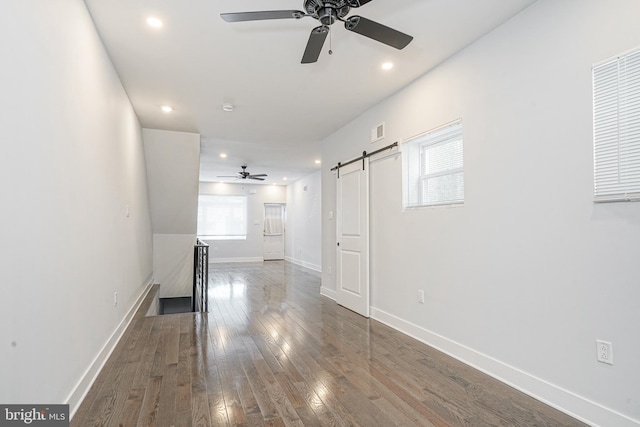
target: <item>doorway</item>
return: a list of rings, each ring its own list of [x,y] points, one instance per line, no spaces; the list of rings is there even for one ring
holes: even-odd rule
[[[284,260],[285,232],[284,222],[286,213],[285,211],[286,205],[279,203],[266,203],[264,206],[264,235],[263,258],[265,261],[276,260]]]

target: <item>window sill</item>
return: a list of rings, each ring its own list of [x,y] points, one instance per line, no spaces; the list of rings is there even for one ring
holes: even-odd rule
[[[429,205],[409,207],[403,207],[403,212],[407,212],[430,209],[449,208],[461,208],[465,206],[464,202],[461,202],[457,203],[448,203]]]

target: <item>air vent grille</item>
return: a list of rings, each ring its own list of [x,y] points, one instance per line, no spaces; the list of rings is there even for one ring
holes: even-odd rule
[[[382,123],[372,128],[371,135],[371,143],[373,143],[381,140],[384,139],[385,135],[385,125],[386,124]]]

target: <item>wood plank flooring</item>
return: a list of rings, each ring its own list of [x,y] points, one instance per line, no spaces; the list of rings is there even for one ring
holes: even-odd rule
[[[210,267],[209,314],[176,314],[153,317],[136,316],[71,422],[72,426],[434,426],[579,426],[583,424],[469,367],[376,321],[365,319],[319,295],[320,278],[318,273],[284,262],[217,264]]]

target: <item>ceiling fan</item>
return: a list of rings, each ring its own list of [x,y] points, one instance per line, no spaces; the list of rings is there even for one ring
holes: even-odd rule
[[[218,176],[218,178],[233,178],[246,180],[249,179],[263,181],[265,180],[265,177],[269,176],[266,174],[250,174],[250,173],[246,171],[247,165],[243,165],[242,167],[241,165],[242,171],[236,173],[238,174],[234,176]]]
[[[304,64],[317,62],[331,25],[338,21],[344,22],[346,29],[398,49],[403,49],[412,41],[413,37],[381,24],[363,17],[355,15],[347,17],[351,9],[360,7],[373,0],[304,0],[303,5],[304,11],[294,10],[284,10],[226,13],[222,13],[221,17],[228,22],[236,22],[281,19],[300,19],[304,17],[312,17],[322,24],[312,30],[301,62]]]

